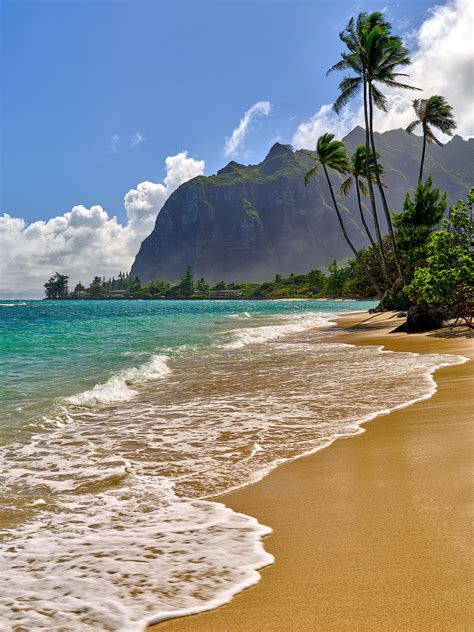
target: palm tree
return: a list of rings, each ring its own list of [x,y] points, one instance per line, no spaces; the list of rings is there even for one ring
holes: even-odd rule
[[[384,263],[384,272],[388,275],[381,237],[379,240],[379,229],[369,165],[369,147],[376,156],[376,151],[373,126],[373,118],[374,106],[387,112],[387,99],[375,83],[379,83],[391,88],[418,89],[399,81],[399,78],[407,75],[396,71],[397,67],[411,64],[408,52],[400,38],[391,34],[391,25],[384,18],[382,13],[376,12],[370,14],[360,13],[356,22],[352,17],[344,31],[340,34],[340,38],[347,47],[349,52],[342,53],[341,60],[327,72],[350,69],[356,76],[345,77],[339,84],[340,93],[334,104],[334,108],[337,113],[363,89],[363,96],[366,137],[366,174],[377,235]],[[377,159],[375,157],[374,164],[375,179],[378,186],[398,271],[401,277],[401,271],[396,252],[396,244],[389,210]]]
[[[413,107],[417,117],[405,130],[411,135],[418,125],[421,124],[423,133],[423,142],[420,169],[418,182],[421,183],[425,156],[426,143],[430,144],[435,143],[441,147],[442,144],[435,136],[431,127],[434,127],[446,134],[452,136],[453,131],[456,127],[456,123],[452,113],[452,108],[443,96],[435,95],[425,99],[417,99],[413,101]]]
[[[380,259],[380,253],[377,247],[374,239],[367,224],[363,210],[361,199],[361,192],[365,197],[369,196],[368,186],[363,179],[366,175],[366,147],[360,144],[356,149],[351,158],[349,175],[345,181],[341,185],[340,190],[343,195],[347,196],[355,183],[359,210],[361,221],[371,244]],[[374,170],[374,156],[370,152],[369,161],[371,176],[373,180],[375,179]],[[383,166],[379,164],[379,171],[383,176]]]
[[[306,187],[312,178],[316,176],[317,171],[320,165],[322,166],[324,171],[339,224],[345,240],[363,269],[375,290],[378,297],[381,297],[382,293],[378,285],[350,239],[348,234],[335,196],[333,187],[328,172],[328,167],[340,173],[347,174],[350,170],[348,158],[345,149],[344,144],[340,141],[334,139],[334,134],[325,133],[317,140],[316,155],[310,154],[306,154],[316,163],[306,174],[304,179]]]

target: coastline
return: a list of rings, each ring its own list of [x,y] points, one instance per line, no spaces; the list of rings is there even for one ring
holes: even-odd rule
[[[366,431],[345,441],[335,441],[329,448],[282,465],[259,482],[217,498],[237,512],[244,513],[273,528],[273,533],[265,541],[265,549],[275,556],[275,563],[261,571],[262,580],[219,609],[150,626],[149,630],[211,631],[342,630],[469,630],[472,618],[469,504],[471,500],[472,434],[470,427],[473,381],[472,362],[441,368],[433,376],[438,387],[433,396],[363,424]],[[455,331],[442,331],[423,334],[388,334],[399,322],[394,314],[358,314],[340,317],[337,327],[342,330],[332,340],[359,345],[383,345],[387,350],[456,354],[474,359],[473,341]]]

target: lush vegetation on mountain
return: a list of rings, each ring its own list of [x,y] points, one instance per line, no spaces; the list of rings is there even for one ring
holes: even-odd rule
[[[201,298],[250,298],[257,299],[331,297],[349,296],[380,299],[381,308],[418,309],[427,322],[440,322],[454,318],[472,322],[474,276],[472,203],[474,199],[473,142],[456,137],[444,147],[433,130],[451,136],[456,127],[453,111],[445,97],[438,95],[412,101],[416,118],[406,129],[378,134],[374,128],[374,110],[388,111],[389,103],[382,89],[420,90],[404,81],[410,61],[409,51],[380,11],[351,18],[339,37],[346,48],[328,73],[341,70],[350,73],[341,80],[334,108],[338,114],[350,100],[361,97],[366,129],[357,128],[341,142],[330,133],[321,134],[314,151],[298,150],[276,143],[261,164],[246,166],[233,161],[213,176],[199,176],[181,186],[168,200],[159,215],[153,232],[142,244],[130,274],[107,281],[96,276],[88,288],[78,284],[71,296],[68,292],[67,277],[58,273],[45,284],[47,298],[92,297],[192,299]],[[154,279],[159,276],[174,280],[187,268],[178,284]],[[331,259],[346,261],[350,252],[353,258],[343,267]],[[469,188],[467,201],[454,201]],[[411,135],[421,125],[422,139]],[[260,279],[276,274],[273,281],[261,283]],[[201,277],[194,282],[192,265]],[[388,196],[396,210],[389,208]]]
[[[305,185],[313,178],[320,164],[323,168],[331,194],[333,206],[344,238],[356,257],[352,265],[353,277],[358,277],[359,291],[363,291],[359,284],[370,285],[381,300],[382,307],[411,308],[421,305],[425,320],[439,322],[453,318],[463,318],[468,324],[472,323],[474,279],[472,199],[472,188],[467,203],[458,202],[451,208],[448,220],[443,221],[442,230],[437,230],[446,210],[448,196],[433,184],[431,176],[423,183],[423,170],[427,143],[443,146],[434,134],[433,127],[450,136],[456,126],[451,107],[443,96],[435,95],[427,99],[415,99],[413,105],[417,118],[406,128],[409,134],[421,123],[423,139],[418,183],[413,198],[407,191],[402,213],[389,212],[383,178],[376,149],[373,121],[374,107],[387,112],[388,102],[380,87],[416,90],[420,89],[401,82],[399,78],[408,76],[398,70],[410,64],[409,53],[381,12],[370,13],[360,13],[356,21],[352,18],[340,37],[346,48],[339,61],[328,72],[343,70],[352,72],[339,83],[340,93],[333,106],[336,112],[362,92],[365,123],[365,145],[357,148],[350,165],[343,142],[334,139],[334,135],[326,133],[318,139],[313,167],[306,174]],[[364,251],[358,251],[350,241],[335,195],[328,171],[353,175],[358,153],[365,162],[365,175],[377,241],[368,233],[371,246]],[[382,238],[377,200],[373,193],[376,182],[388,233],[388,238]],[[437,318],[429,318],[429,304],[437,314]],[[343,189],[349,186],[348,178],[343,184]],[[359,178],[362,170],[356,169]]]

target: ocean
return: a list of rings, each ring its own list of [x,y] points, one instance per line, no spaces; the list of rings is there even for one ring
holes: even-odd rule
[[[142,631],[149,623],[216,607],[259,580],[258,569],[273,562],[261,539],[271,530],[251,516],[236,513],[213,497],[259,480],[279,464],[325,448],[337,438],[361,433],[361,422],[432,395],[436,387],[432,375],[438,367],[463,361],[458,356],[387,352],[376,346],[359,347],[335,342],[332,326],[339,313],[367,310],[373,302],[255,301],[0,301],[1,503],[0,626],[2,630]]]

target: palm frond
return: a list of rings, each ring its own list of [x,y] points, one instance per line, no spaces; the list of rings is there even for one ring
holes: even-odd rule
[[[341,81],[339,85],[340,93],[333,105],[333,109],[338,113],[340,112],[343,107],[359,93],[362,87],[362,79],[359,77],[346,77]]]
[[[360,190],[365,197],[367,197],[369,196],[369,192],[368,188],[366,184],[363,180],[359,180],[359,186]]]
[[[410,126],[413,130],[418,122],[422,124],[424,133],[426,140],[429,144],[435,143],[441,146],[443,144],[435,137],[431,127],[435,127],[447,135],[452,135],[453,131],[456,127],[456,123],[452,112],[452,108],[442,96],[434,95],[426,99],[417,99],[413,101],[413,107],[418,118],[417,121],[413,121]]]
[[[438,140],[435,136],[431,129],[427,126],[425,134],[426,137],[426,141],[430,144],[434,143],[438,145],[439,146],[443,146],[443,143]]]
[[[342,195],[347,196],[349,193],[352,187],[353,179],[352,175],[351,175],[341,184],[340,191]]]
[[[319,162],[341,173],[348,173],[350,169],[348,160],[344,145],[341,141],[334,140],[334,134],[326,133],[319,137],[317,144],[317,153]]]
[[[326,75],[327,76],[336,71],[346,70],[351,67],[350,66],[350,61],[344,57],[344,54],[341,54],[342,59],[327,70]]]
[[[405,131],[408,132],[406,133],[412,134],[418,125],[420,124],[420,121],[421,120],[417,119],[413,121],[406,127]]]
[[[416,90],[420,91],[422,89],[411,85],[402,83],[388,79],[380,79],[379,81],[385,85],[389,87],[396,88],[400,88],[410,90]]]
[[[304,179],[305,186],[308,186],[309,183],[312,178],[315,177],[316,173],[317,173],[318,165],[316,165],[313,167],[305,174]]]
[[[373,83],[370,87],[374,103],[377,108],[384,111],[388,111],[387,98],[383,94]]]

